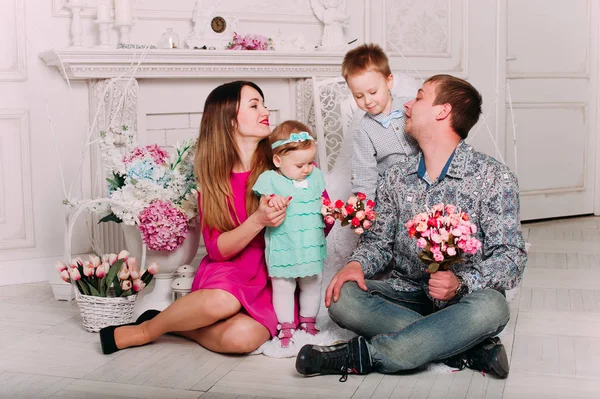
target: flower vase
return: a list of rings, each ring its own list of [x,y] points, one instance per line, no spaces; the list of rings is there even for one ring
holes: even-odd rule
[[[188,264],[192,261],[198,252],[201,229],[198,222],[194,226],[189,228],[185,239],[180,247],[172,251],[159,251],[147,249],[146,255],[145,268],[153,262],[159,263],[159,270],[152,280],[150,284],[141,291],[138,296],[134,311],[134,317],[138,317],[143,312],[150,309],[163,310],[172,303],[172,292],[171,285],[174,278],[174,273],[178,267]],[[137,227],[123,224],[122,226],[127,247],[130,255],[141,261],[142,247],[143,243],[141,234]]]

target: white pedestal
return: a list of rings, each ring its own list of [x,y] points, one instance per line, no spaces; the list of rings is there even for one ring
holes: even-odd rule
[[[156,274],[150,284],[141,291],[136,301],[133,315],[136,320],[145,310],[153,309],[162,311],[172,303],[172,296],[171,285],[174,279],[174,275],[171,273],[167,273],[163,274]]]

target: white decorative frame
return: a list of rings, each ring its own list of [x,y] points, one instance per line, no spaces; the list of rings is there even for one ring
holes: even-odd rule
[[[26,62],[25,27],[25,19],[24,0],[11,0],[15,2],[15,14],[16,30],[15,34],[16,40],[16,57],[15,68],[12,70],[4,71],[0,71],[0,81],[8,81],[10,82],[26,80],[27,76]]]
[[[26,110],[20,109],[6,109],[0,111],[0,119],[19,120],[20,124],[20,147],[21,171],[23,206],[23,220],[25,231],[25,235],[23,239],[0,240],[0,249],[30,248],[35,246],[33,219],[33,214],[32,195],[31,191],[32,183],[30,171],[30,163],[31,161],[29,147],[29,133],[28,114]]]

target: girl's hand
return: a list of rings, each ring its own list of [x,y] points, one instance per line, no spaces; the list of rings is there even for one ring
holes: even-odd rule
[[[285,201],[285,205],[282,209],[278,210],[273,207],[269,206],[269,202],[271,197],[267,196],[262,196],[260,200],[258,209],[251,215],[255,220],[255,221],[261,228],[266,227],[276,227],[280,225],[284,221],[286,214],[286,208],[289,201]]]
[[[287,207],[287,206],[289,202],[292,198],[291,196],[286,198],[281,196],[275,195],[271,195],[269,199],[268,205],[276,209],[277,210],[281,210]]]

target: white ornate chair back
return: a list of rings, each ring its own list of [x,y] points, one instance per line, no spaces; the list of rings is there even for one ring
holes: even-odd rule
[[[317,137],[318,147],[318,163],[325,176],[328,192],[332,195],[342,198],[350,195],[350,184],[352,149],[352,135],[364,113],[357,105],[343,77],[319,80],[313,76],[313,101],[315,120],[315,133]],[[417,80],[404,73],[395,73],[394,80],[393,93],[401,97],[415,97],[418,89],[421,85]]]
[[[322,80],[318,80],[313,77],[313,99],[315,115],[315,133],[317,137],[318,147],[318,164],[325,175],[329,174],[332,170],[343,143],[348,127],[353,115],[352,105],[354,101],[347,85],[343,77],[339,77]]]

